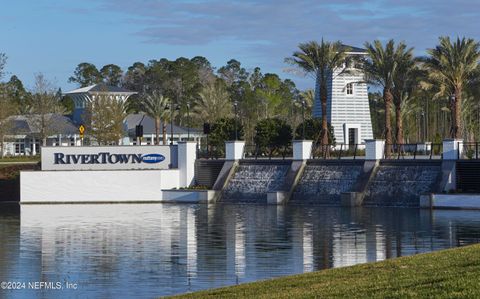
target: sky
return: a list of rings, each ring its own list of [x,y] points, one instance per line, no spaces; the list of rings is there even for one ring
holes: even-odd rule
[[[299,43],[323,38],[330,41],[339,40],[348,45],[361,46],[367,41],[393,39],[406,42],[409,46],[414,47],[416,55],[425,55],[425,50],[435,46],[439,36],[465,36],[480,40],[478,21],[480,17],[480,0],[373,0],[369,1],[355,0],[254,0],[232,1],[170,0],[17,0],[2,2],[0,12],[0,52],[8,56],[5,81],[12,75],[17,75],[29,89],[33,86],[34,74],[41,72],[55,85],[65,91],[77,87],[67,81],[80,62],[91,62],[100,69],[103,65],[112,63],[120,66],[125,70],[136,61],[147,63],[151,59],[205,56],[217,69],[233,58],[238,59],[248,71],[259,66],[264,73],[273,72],[284,78],[291,78],[300,89],[313,88],[314,82],[312,78],[302,76],[291,70],[291,66],[285,64],[284,59],[293,53]]]

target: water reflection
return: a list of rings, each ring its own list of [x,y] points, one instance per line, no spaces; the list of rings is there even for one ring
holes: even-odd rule
[[[83,298],[147,298],[239,283],[285,275],[380,260],[479,242],[480,235],[480,213],[473,211],[435,211],[412,209],[363,208],[351,209],[328,207],[237,205],[183,205],[163,204],[119,205],[23,205],[20,218],[17,211],[1,212],[0,220],[0,281],[66,281],[79,283],[78,290],[48,291],[0,291],[1,298],[35,297],[56,298],[74,297]]]

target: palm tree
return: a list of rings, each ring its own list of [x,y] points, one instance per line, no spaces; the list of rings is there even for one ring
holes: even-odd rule
[[[223,82],[218,81],[216,82],[207,84],[202,90],[199,94],[199,97],[193,110],[203,122],[214,123],[218,119],[227,117],[230,115],[232,108],[230,101],[230,96]]]
[[[418,72],[416,72],[415,65],[416,62],[413,55],[413,48],[406,49],[406,47],[401,47],[402,43],[400,43],[397,48],[398,50],[397,55],[398,71],[394,74],[393,83],[394,81],[393,92],[393,100],[395,107],[396,126],[395,139],[397,144],[402,144],[404,143],[402,107],[406,106],[402,103],[408,100],[417,85]]]
[[[400,66],[401,58],[409,55],[407,55],[412,49],[406,50],[406,45],[402,42],[395,47],[395,43],[393,39],[388,41],[384,47],[380,41],[376,39],[371,45],[368,41],[364,44],[369,58],[364,62],[364,68],[367,81],[380,86],[383,87],[383,98],[385,105],[385,129],[384,133],[386,146],[385,149],[385,154],[388,158],[391,155],[392,143],[391,110],[394,97],[393,92],[395,84],[395,79],[402,70]],[[401,113],[398,113],[398,117],[401,117]]]
[[[159,143],[160,127],[161,121],[162,123],[163,145],[166,145],[166,124],[170,115],[169,107],[170,99],[164,96],[159,92],[155,90],[151,93],[146,95],[143,99],[142,104],[142,110],[150,117],[154,118],[155,122],[155,132],[156,136],[155,143],[157,146]]]
[[[461,116],[462,108],[463,90],[471,78],[478,70],[478,62],[480,58],[479,44],[470,38],[458,38],[452,42],[449,37],[439,37],[439,44],[433,49],[428,49],[427,52],[430,56],[425,61],[425,66],[429,73],[429,78],[445,88],[443,89],[451,95],[450,109],[452,117],[452,121],[450,133],[451,138],[459,139],[462,138],[463,129]]]
[[[285,59],[286,62],[296,66],[308,74],[315,77],[316,82],[316,86],[318,86],[320,95],[322,112],[322,131],[320,137],[321,144],[324,146],[328,144],[327,108],[328,82],[335,70],[341,69],[340,73],[345,72],[344,64],[347,58],[348,47],[342,45],[340,41],[334,42],[327,42],[322,39],[320,44],[315,41],[308,42],[299,44],[299,51],[295,51],[291,57]]]
[[[314,102],[314,97],[315,99],[314,91],[311,89],[307,89],[309,90],[306,90],[300,94],[301,98],[305,101],[305,104],[306,114],[312,114],[312,110]]]

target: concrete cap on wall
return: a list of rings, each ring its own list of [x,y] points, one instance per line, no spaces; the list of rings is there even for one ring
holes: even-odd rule
[[[228,160],[238,160],[243,158],[243,153],[245,145],[245,141],[241,140],[235,140],[233,141],[225,141],[225,145],[226,149],[225,154],[226,152],[226,157],[224,157]]]

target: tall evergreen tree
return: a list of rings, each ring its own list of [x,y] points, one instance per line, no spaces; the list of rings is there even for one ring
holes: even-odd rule
[[[123,72],[121,68],[118,66],[114,64],[107,64],[101,68],[100,73],[104,83],[108,85],[115,86],[120,86],[121,81],[123,76]]]
[[[98,70],[96,66],[90,63],[83,62],[78,65],[74,71],[74,75],[69,78],[68,82],[73,83],[77,83],[80,87],[84,87],[88,86],[102,82],[102,76]]]

